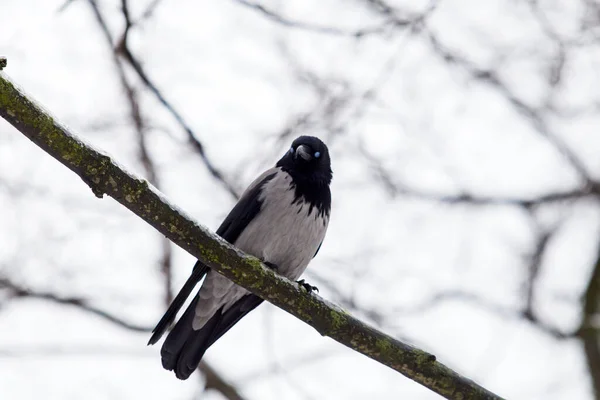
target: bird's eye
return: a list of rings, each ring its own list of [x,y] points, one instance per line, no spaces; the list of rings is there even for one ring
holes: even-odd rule
[[[295,152],[294,151],[293,147],[291,147],[289,151],[291,153]]]
[[[320,155],[320,151],[319,153],[318,151],[314,153],[314,157],[317,158],[319,158],[321,154]]]

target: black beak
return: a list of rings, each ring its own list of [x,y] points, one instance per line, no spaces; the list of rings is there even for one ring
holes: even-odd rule
[[[295,154],[295,158],[301,157],[302,159],[306,161],[310,161],[312,158],[311,149],[307,146],[305,145],[301,145],[296,148]]]

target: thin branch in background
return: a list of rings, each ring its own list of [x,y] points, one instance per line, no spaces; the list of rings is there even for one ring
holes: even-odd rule
[[[67,346],[53,345],[42,345],[28,346],[10,345],[5,348],[0,348],[0,358],[23,358],[30,357],[34,358],[47,357],[61,357],[80,356],[84,355],[96,358],[107,357],[113,357],[122,358],[123,356],[136,357],[154,357],[156,356],[145,348],[135,347],[136,348],[99,345],[79,345],[71,343]]]
[[[162,248],[162,255],[160,261],[161,271],[164,278],[164,292],[165,296],[164,301],[167,308],[171,303],[173,299],[173,270],[172,266],[173,264],[172,249],[171,242],[165,238],[161,238]]]
[[[592,179],[583,163],[557,134],[551,131],[548,125],[542,115],[542,111],[535,108],[520,99],[499,77],[495,71],[480,68],[463,56],[451,50],[447,47],[443,45],[439,38],[433,32],[429,31],[425,35],[435,53],[447,62],[458,66],[472,78],[491,87],[507,101],[517,113],[529,120],[536,131],[552,144],[555,148],[578,174],[588,187],[598,187],[600,184]]]
[[[127,40],[130,29],[134,26],[130,17],[126,1],[122,1],[122,8],[126,24],[124,34],[116,45],[99,7],[96,0],[88,0],[97,21],[111,50],[113,57],[121,57],[130,65],[147,88],[152,92],[162,105],[174,118],[180,126],[187,133],[188,140],[192,147],[200,157],[211,176],[219,182],[222,187],[235,199],[239,198],[238,190],[226,179],[224,175],[213,163],[208,157],[204,146],[197,136],[178,111],[168,102],[163,94],[149,78],[142,67],[140,62],[135,58],[129,49]]]
[[[565,332],[539,319],[536,315],[526,316],[522,309],[516,309],[502,305],[497,304],[475,293],[470,293],[460,290],[454,290],[437,293],[429,299],[419,304],[392,308],[391,313],[397,315],[416,315],[421,314],[441,305],[446,302],[456,301],[475,305],[485,310],[491,314],[507,319],[525,321],[540,331],[556,339],[562,340],[577,337],[578,331]]]
[[[261,379],[267,379],[279,374],[293,372],[294,370],[309,366],[316,362],[318,362],[334,356],[337,356],[342,354],[338,349],[334,350],[327,348],[320,348],[298,356],[292,357],[286,360],[286,370],[282,372],[281,364],[277,363],[271,363],[267,366],[263,368],[255,368],[250,372],[236,380],[239,385],[256,383],[256,380]]]
[[[65,2],[57,9],[57,13],[60,13],[64,11],[72,4],[77,0],[65,0]]]
[[[591,381],[595,400],[600,398],[600,300],[600,247],[599,245],[598,255],[590,277],[589,282],[584,295],[583,304],[583,316],[578,335],[581,338]]]
[[[119,58],[114,56],[115,62],[121,78],[121,81],[130,105],[131,117],[135,129],[138,142],[138,155],[149,181],[157,188],[161,187],[157,170],[154,162],[148,149],[147,140],[147,135],[148,131],[143,118],[138,99],[138,93],[131,83],[129,83]],[[164,278],[165,305],[168,306],[171,302],[173,298],[172,283],[172,255],[170,243],[168,239],[161,237],[161,242],[162,254],[160,262],[160,270]],[[122,37],[122,44],[126,45],[129,32],[133,25],[130,15],[128,4],[128,0],[121,0],[122,12],[126,23]]]
[[[70,297],[62,297],[51,292],[37,291],[21,286],[7,278],[0,277],[0,288],[7,290],[10,297],[15,298],[30,298],[46,300],[53,303],[72,306],[93,314],[116,325],[129,330],[137,332],[150,332],[152,328],[134,324],[105,310],[99,308],[89,304],[86,300],[80,298]]]
[[[539,234],[535,248],[528,265],[528,272],[524,283],[525,301],[525,305],[523,311],[524,318],[532,320],[534,319],[534,305],[535,289],[538,283],[538,279],[542,264],[543,257],[549,244],[550,240],[556,232],[556,228],[552,230],[545,230]]]
[[[122,328],[136,332],[151,332],[152,327],[136,325],[107,311],[88,304],[85,300],[71,297],[62,297],[50,292],[35,291],[16,284],[8,279],[4,278],[0,278],[0,288],[7,290],[12,298],[30,298],[44,300],[53,303],[75,307],[82,311],[86,312],[99,317]],[[31,349],[27,351],[12,348],[9,350],[4,350],[0,349],[0,357],[20,357],[28,355],[42,356],[46,355],[83,354],[117,354],[121,356],[131,351],[112,348],[104,348],[100,351],[97,349],[60,349],[56,348],[48,349]],[[233,385],[229,383],[208,364],[204,361],[200,364],[199,368],[205,377],[207,390],[215,390],[219,392],[228,400],[245,400]],[[146,351],[135,351],[133,355],[151,355]]]
[[[163,1],[164,0],[153,0],[143,12],[137,22],[138,23],[140,23],[147,19],[151,18],[158,7]]]
[[[568,146],[565,141],[552,131],[542,116],[541,111],[527,104],[516,96],[509,88],[497,75],[495,71],[481,69],[463,56],[443,45],[440,39],[433,32],[420,29],[425,32],[425,36],[434,51],[434,53],[450,64],[458,65],[474,79],[490,86],[506,99],[519,114],[527,118],[532,124],[535,130],[548,140],[582,178],[587,186],[596,187],[600,185],[591,178],[585,166]],[[395,14],[395,9],[383,0],[364,0],[367,4],[371,5],[373,10],[387,17]],[[428,9],[419,22],[425,23],[426,17],[435,10],[439,1],[432,1]],[[562,68],[559,63],[557,74]],[[554,32],[546,30],[549,35]]]
[[[463,204],[487,206],[488,205],[511,205],[529,208],[541,204],[575,200],[592,196],[600,196],[600,192],[599,188],[593,187],[585,187],[559,192],[553,192],[529,198],[491,196],[480,195],[463,191],[462,193],[454,194],[449,194],[430,192],[408,186],[394,177],[383,165],[380,160],[369,153],[363,145],[359,145],[358,150],[367,162],[374,179],[377,180],[390,196],[395,197],[401,195],[410,198],[448,204]]]
[[[334,284],[328,279],[326,279],[312,271],[308,271],[307,275],[315,282],[317,286],[325,288],[334,296],[335,300],[348,309],[366,318],[376,325],[379,326],[383,326],[388,316],[379,309],[371,308],[367,308],[358,304],[355,298],[344,293]]]
[[[205,361],[201,361],[199,366],[199,370],[203,373],[204,377],[205,386],[205,390],[213,390],[217,391],[227,399],[230,400],[244,400],[244,398],[236,388],[235,386],[223,379],[221,374],[220,374]]]
[[[261,4],[245,0],[232,0],[235,2],[259,13],[268,20],[285,27],[304,30],[309,32],[360,39],[372,35],[383,34],[392,28],[399,29],[397,28],[413,27],[421,24],[434,10],[439,2],[438,0],[432,0],[423,12],[406,17],[400,16],[398,11],[393,8],[382,1],[376,0],[368,0],[367,3],[375,4],[384,18],[384,22],[378,24],[373,26],[351,30],[332,27],[328,25],[322,25],[292,20],[268,8]]]
[[[138,145],[138,156],[143,167],[147,178],[155,187],[160,188],[159,178],[153,161],[147,147],[147,130],[139,103],[138,97],[138,93],[134,86],[129,82],[122,62],[115,52],[112,52],[114,64],[122,87],[129,106],[130,116],[132,122],[135,129]],[[162,253],[160,264],[160,270],[165,278],[164,282],[165,288],[165,303],[169,305],[173,297],[172,290],[172,276],[171,263],[172,265],[170,242],[161,236],[162,248]],[[107,24],[98,7],[95,0],[89,0],[97,20],[109,45],[114,41]],[[124,43],[132,26],[132,24],[127,0],[122,0],[122,12],[126,23],[122,37]]]
[[[126,36],[124,36],[116,49],[119,55],[123,57],[133,69],[144,84],[155,96],[163,106],[174,118],[187,135],[188,141],[199,156],[212,177],[219,182],[222,187],[230,194],[233,199],[237,199],[240,195],[238,189],[230,182],[225,177],[224,173],[218,169],[208,156],[204,145],[198,138],[198,136],[187,123],[182,116],[166,98],[156,85],[152,82],[139,61],[133,55],[127,45]]]
[[[347,30],[324,25],[315,24],[293,20],[283,16],[275,11],[271,10],[260,4],[245,0],[232,0],[235,2],[243,6],[253,10],[259,13],[267,19],[284,27],[291,28],[300,29],[316,33],[338,36],[345,36],[357,38],[361,38],[369,35],[383,32],[389,24],[388,22],[375,26],[362,28],[355,30]],[[409,20],[405,23],[408,24]]]
[[[346,131],[348,126],[360,119],[366,112],[368,104],[375,99],[377,92],[393,74],[397,60],[403,53],[401,49],[394,52],[383,64],[371,85],[356,95],[349,82],[342,79],[330,77],[323,78],[300,65],[285,45],[280,45],[283,52],[296,77],[301,83],[306,84],[317,94],[318,98],[317,104],[313,109],[294,116],[291,120],[277,136],[280,141],[285,140],[298,131],[318,127],[329,142]],[[406,18],[399,18],[396,12],[392,13],[390,8],[385,8],[391,13],[387,17],[396,28],[403,28],[407,32],[420,30],[426,20],[430,17],[437,7],[438,1],[432,0],[423,12]],[[271,11],[264,12],[268,15],[277,15],[276,22],[283,17]],[[247,5],[245,0],[234,0]]]

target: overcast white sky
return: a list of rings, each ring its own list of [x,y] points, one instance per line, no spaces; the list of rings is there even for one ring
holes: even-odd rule
[[[340,302],[351,298],[359,309],[376,311],[384,318],[371,321],[387,332],[435,354],[440,361],[509,399],[593,399],[592,389],[580,340],[558,339],[516,315],[524,303],[524,282],[540,231],[556,231],[544,253],[535,289],[534,311],[543,322],[567,333],[580,325],[580,303],[597,251],[600,206],[592,197],[543,205],[532,212],[513,204],[452,204],[395,191],[382,182],[374,164],[399,188],[439,197],[469,193],[475,196],[528,199],[579,188],[584,178],[548,136],[565,145],[591,177],[600,178],[600,124],[598,21],[585,1],[539,1],[540,15],[528,2],[441,0],[422,22],[407,29],[388,23],[391,17],[369,1],[260,1],[287,20],[305,22],[309,27],[286,26],[237,1],[162,0],[152,14],[131,31],[128,44],[156,85],[189,124],[215,164],[239,190],[276,161],[297,134],[315,134],[330,145],[334,172],[332,221],[324,244],[305,277],[321,288],[321,296]],[[110,199],[96,200],[86,185],[2,120],[0,129],[0,275],[34,290],[78,297],[140,326],[153,326],[165,309],[159,262],[162,249],[159,234]],[[158,346],[146,347],[148,334],[132,332],[78,309],[32,299],[9,299],[0,295],[0,399],[192,399],[203,390],[199,373],[183,383],[161,368]],[[8,58],[7,74],[73,130],[135,172],[145,174],[138,157],[138,143],[110,50],[87,0],[77,0],[58,13],[65,0],[0,0],[0,54]],[[206,360],[248,399],[438,399],[437,395],[390,370],[331,341],[277,308],[265,304],[246,318],[206,353]],[[209,174],[177,123],[128,67],[127,76],[138,91],[150,152],[159,173],[163,193],[207,227],[215,229],[235,201]],[[115,39],[125,27],[119,0],[97,1]],[[429,7],[429,1],[390,1],[397,19],[414,17]],[[191,256],[174,247],[175,290],[182,284],[194,263]],[[451,292],[465,293],[484,300],[447,299],[423,308],[434,296]],[[130,0],[131,14],[136,21],[152,1]],[[473,76],[479,70],[493,70],[498,83]],[[358,39],[347,32],[382,28]],[[210,390],[202,399],[220,399],[222,395]],[[461,59],[444,59],[440,47]],[[539,110],[539,121],[527,115],[527,109]],[[279,137],[289,126],[297,126],[287,137]],[[558,84],[549,85],[558,72]]]

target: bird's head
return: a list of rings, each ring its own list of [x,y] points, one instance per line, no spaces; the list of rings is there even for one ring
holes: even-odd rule
[[[329,152],[327,146],[319,138],[311,136],[299,136],[292,144],[290,148],[282,158],[278,162],[276,166],[281,168],[295,177],[307,178],[310,180],[317,180],[327,184],[331,183],[332,173]]]

